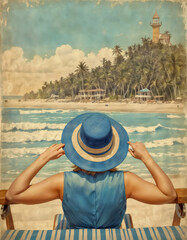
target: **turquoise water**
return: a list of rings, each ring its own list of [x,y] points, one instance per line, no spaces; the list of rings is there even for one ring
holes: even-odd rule
[[[73,111],[69,111],[46,109],[24,109],[9,108],[3,109],[2,138],[2,181],[6,182],[11,181],[35,159],[41,153],[52,144],[56,143],[60,143],[61,135],[66,123],[76,116],[86,112],[81,110]],[[121,123],[127,131],[132,142],[139,141],[143,141],[155,160],[167,174],[176,174],[185,175],[186,167],[185,153],[186,131],[185,118],[184,114],[132,113],[124,113],[115,112],[106,114]],[[64,156],[57,160],[49,162],[37,175],[39,177],[46,177],[61,171],[71,170],[72,163]],[[141,161],[134,159],[129,155],[118,168],[124,170],[129,170],[141,176],[149,176],[149,173]]]

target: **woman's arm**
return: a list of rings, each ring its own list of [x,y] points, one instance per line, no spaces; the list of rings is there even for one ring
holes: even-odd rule
[[[63,192],[63,172],[50,177],[36,184],[30,185],[31,181],[34,177],[40,170],[43,167],[51,160],[57,159],[65,154],[63,148],[65,144],[55,144],[50,147],[44,152],[27,168],[19,175],[11,185],[6,194],[6,199],[11,202],[28,204],[32,204],[45,202],[59,198],[62,199]]]
[[[140,159],[145,165],[151,174],[154,180],[155,180],[155,184],[150,183],[130,172],[124,173],[126,192],[127,197],[129,197],[138,200],[142,202],[153,204],[158,204],[167,203],[173,201],[176,197],[176,193],[172,183],[168,177],[152,158],[148,151],[147,150],[144,144],[139,142],[133,143],[129,142],[129,146],[130,145],[132,149],[129,149],[130,154],[135,158]]]

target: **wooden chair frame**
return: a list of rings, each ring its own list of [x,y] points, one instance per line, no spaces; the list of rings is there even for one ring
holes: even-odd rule
[[[176,207],[174,213],[173,219],[172,226],[179,226],[180,224],[181,218],[184,218],[186,214],[185,202],[186,204],[187,202],[187,188],[178,188],[174,190],[176,190],[177,196],[175,200],[168,204],[176,204]],[[11,207],[10,206],[12,203],[7,202],[6,198],[5,200],[5,195],[7,191],[8,190],[0,190],[0,205],[2,205],[1,210],[2,210],[1,217],[4,221],[5,218],[6,222],[7,229],[15,229],[14,227],[14,223],[11,211]]]

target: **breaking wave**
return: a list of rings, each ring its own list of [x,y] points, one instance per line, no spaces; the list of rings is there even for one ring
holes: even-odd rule
[[[57,124],[45,123],[39,123],[25,122],[21,122],[19,123],[2,123],[2,130],[5,131],[14,131],[14,132],[18,130],[22,131],[26,131],[30,130],[34,131],[41,130],[52,130],[56,129],[63,130],[66,125],[66,123]],[[183,128],[177,128],[167,127],[160,124],[158,124],[154,126],[145,127],[141,126],[133,127],[124,127],[128,133],[138,132],[139,133],[150,132],[154,132],[162,128],[165,129],[173,130],[178,131],[184,131],[187,129]]]
[[[185,144],[186,146],[187,138],[185,137],[183,138],[168,138],[159,140],[155,140],[151,142],[145,142],[145,146],[148,148],[154,148],[166,146],[171,146],[175,144]]]
[[[21,122],[19,123],[2,123],[2,130],[5,131],[9,131],[24,130],[22,131],[29,130],[42,130],[53,129],[57,129],[61,130],[64,129],[65,125],[66,125],[65,123],[59,124],[40,123],[25,122]]]
[[[31,142],[48,141],[60,141],[62,132],[60,131],[56,131],[40,130],[42,131],[26,132],[19,131],[11,132],[6,132],[2,133],[2,142]]]
[[[171,153],[173,152],[167,153],[151,153],[150,151],[151,156],[154,157],[161,157],[165,156],[172,157],[183,157],[187,155],[184,153]]]
[[[13,158],[26,156],[24,155],[32,155],[32,154],[36,155],[40,154],[46,150],[46,148],[9,148],[7,149],[2,149],[2,157]]]
[[[167,114],[167,118],[183,118],[183,116],[175,115],[170,115],[172,114],[168,115]]]
[[[30,155],[38,155],[45,151],[47,147],[35,147],[31,148],[25,147],[21,147],[23,148],[10,148],[2,149],[1,153],[3,158],[13,158],[22,157]],[[172,145],[176,142],[177,143],[184,143],[184,139],[174,139],[168,138],[170,139],[158,140],[148,143],[149,142],[145,143],[146,147],[149,148],[160,147],[168,145],[168,146]],[[166,156],[171,157],[183,157],[185,156],[185,152],[176,153],[171,152],[159,153],[150,152],[151,156],[154,157],[162,157]]]
[[[139,132],[137,133],[151,132],[155,132],[155,131],[160,129],[162,128],[171,130],[180,131],[184,131],[187,129],[183,128],[172,128],[164,126],[160,124],[158,124],[154,126],[145,127],[141,126],[135,127],[125,127],[125,128],[128,133]]]
[[[70,110],[63,110],[65,111],[61,110],[46,110],[40,109],[42,110],[19,110],[19,112],[21,115],[26,114],[37,114],[52,113],[67,112]]]

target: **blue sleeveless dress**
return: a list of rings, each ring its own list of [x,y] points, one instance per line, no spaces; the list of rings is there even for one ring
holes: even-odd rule
[[[62,205],[65,216],[67,220],[67,228],[120,228],[122,220],[126,210],[126,199],[124,181],[124,175],[122,171],[112,172],[108,171],[103,173],[97,173],[93,176],[88,174],[81,172],[64,172],[64,193]]]

